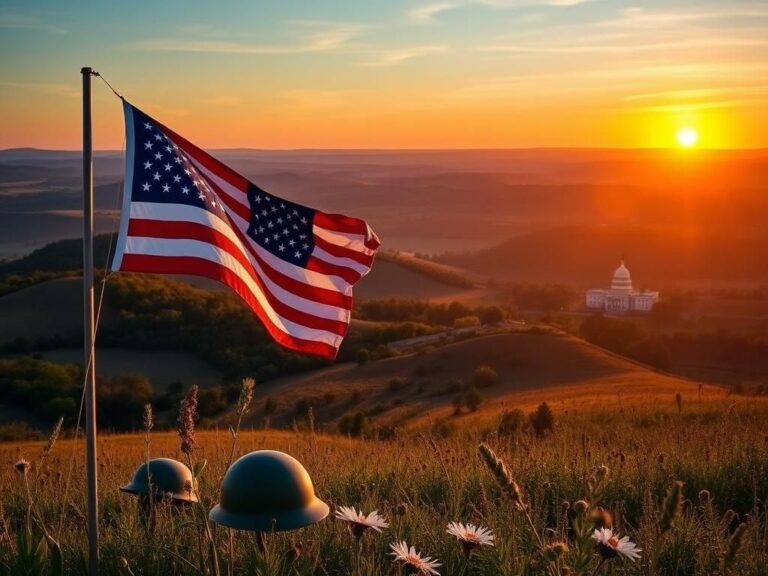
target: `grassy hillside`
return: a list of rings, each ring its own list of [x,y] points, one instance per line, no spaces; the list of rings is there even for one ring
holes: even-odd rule
[[[699,383],[662,374],[591,345],[577,338],[557,333],[542,333],[538,330],[484,336],[413,354],[360,365],[349,363],[318,370],[308,374],[277,379],[259,386],[259,395],[271,399],[269,408],[263,402],[254,413],[250,422],[259,425],[266,416],[277,423],[305,422],[307,409],[312,406],[317,425],[337,425],[343,416],[363,412],[380,425],[422,425],[453,416],[453,400],[459,393],[458,380],[468,386],[474,382],[476,368],[489,365],[498,375],[498,383],[477,389],[486,398],[475,413],[462,415],[454,421],[481,420],[497,417],[502,408],[531,408],[545,400],[561,411],[596,406],[626,407],[654,402],[671,403],[678,391],[687,399],[699,398]],[[725,391],[716,387],[702,386],[702,398],[723,398]]]

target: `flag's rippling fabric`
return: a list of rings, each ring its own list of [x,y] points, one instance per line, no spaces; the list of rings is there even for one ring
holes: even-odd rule
[[[370,270],[380,240],[363,220],[335,214],[328,214],[269,194],[160,123],[126,102],[124,106],[127,136],[125,185],[120,233],[113,269],[123,271],[198,275],[221,281],[237,293],[253,309],[275,341],[293,350],[334,358],[348,327],[352,305],[352,286]]]

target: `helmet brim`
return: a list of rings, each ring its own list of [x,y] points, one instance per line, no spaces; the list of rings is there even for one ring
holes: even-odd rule
[[[210,520],[227,527],[240,530],[266,532],[295,530],[316,523],[328,516],[330,506],[316,497],[313,502],[304,507],[297,510],[258,514],[248,514],[236,513],[226,510],[217,504],[211,511],[209,515]]]
[[[198,499],[194,494],[184,493],[182,494],[167,492],[165,493],[158,493],[154,496],[156,500],[161,501],[169,495],[173,500],[196,503]],[[132,482],[119,488],[120,491],[126,493],[136,495],[141,495],[148,496],[147,491],[145,486],[136,485],[136,484]]]

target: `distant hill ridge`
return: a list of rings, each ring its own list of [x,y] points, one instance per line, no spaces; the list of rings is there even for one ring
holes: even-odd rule
[[[22,274],[34,272],[65,272],[69,271],[78,272],[82,271],[83,244],[81,239],[67,239],[48,244],[19,259],[0,261],[0,276],[11,274]],[[94,267],[103,269],[107,263],[107,256],[110,250],[111,235],[103,234],[94,237]]]

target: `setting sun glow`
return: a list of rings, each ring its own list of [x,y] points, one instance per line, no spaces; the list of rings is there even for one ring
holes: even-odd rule
[[[697,131],[691,128],[683,128],[677,132],[677,140],[680,145],[684,147],[690,147],[694,146],[697,142],[699,137]]]

